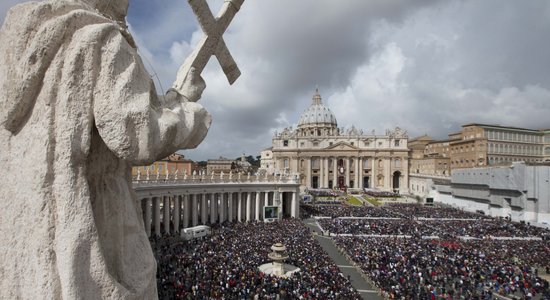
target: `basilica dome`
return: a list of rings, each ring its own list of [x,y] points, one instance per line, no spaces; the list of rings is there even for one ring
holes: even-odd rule
[[[337,127],[337,122],[335,117],[331,110],[328,107],[324,106],[321,100],[321,97],[317,89],[313,97],[311,106],[304,111],[301,116],[299,120],[298,127],[329,127],[333,128]]]

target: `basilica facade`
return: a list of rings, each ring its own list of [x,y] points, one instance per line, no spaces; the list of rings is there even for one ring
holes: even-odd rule
[[[370,188],[401,193],[408,193],[408,156],[407,133],[399,128],[392,130],[387,130],[385,134],[366,133],[353,126],[346,130],[339,128],[335,117],[329,108],[324,105],[318,90],[314,93],[311,105],[301,115],[297,128],[286,128],[281,132],[275,132],[272,141],[272,146],[261,152],[261,169],[266,172],[276,174],[284,174],[293,173],[299,175],[302,188],[357,189]]]

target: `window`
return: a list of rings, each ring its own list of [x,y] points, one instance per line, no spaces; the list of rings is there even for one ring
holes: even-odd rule
[[[319,142],[313,142],[313,145],[314,147],[318,147],[319,146]]]
[[[397,159],[399,158],[395,159],[394,164],[394,165],[396,168],[400,168],[401,166],[401,159]]]
[[[369,162],[368,158],[365,158],[363,162],[363,168],[365,169],[369,169]]]
[[[351,142],[351,145],[354,146],[354,142]]]
[[[401,146],[400,145],[400,140],[395,140],[394,142],[394,146],[397,147]]]
[[[288,159],[284,159],[284,168],[289,168],[289,160]]]
[[[286,147],[288,147],[289,142],[287,141],[289,140],[284,140],[283,142],[283,146]]]
[[[304,147],[305,145],[305,143],[304,142],[300,142],[300,147]]]

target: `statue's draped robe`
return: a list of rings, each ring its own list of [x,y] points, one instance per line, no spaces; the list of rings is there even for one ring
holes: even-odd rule
[[[210,115],[197,103],[166,103],[158,99],[152,82],[135,50],[117,25],[101,15],[75,4],[61,1],[20,4],[10,11],[0,34],[0,208],[0,299],[156,299],[156,265],[144,228],[140,203],[131,189],[130,165],[150,163],[179,149],[196,147],[203,139],[210,124]]]

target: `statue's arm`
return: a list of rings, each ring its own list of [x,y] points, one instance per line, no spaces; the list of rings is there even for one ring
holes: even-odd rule
[[[119,33],[115,33],[110,36],[102,50],[100,66],[95,87],[93,111],[96,126],[102,139],[112,152],[121,158],[136,163],[148,162],[165,157],[178,150],[196,147],[205,137],[211,122],[211,117],[200,104],[187,100],[193,97],[192,93],[202,92],[203,86],[190,85],[187,96],[182,96],[187,92],[170,90],[165,97],[158,97],[152,81],[141,60],[134,49],[128,45],[124,38]],[[194,80],[200,81],[200,76]]]

